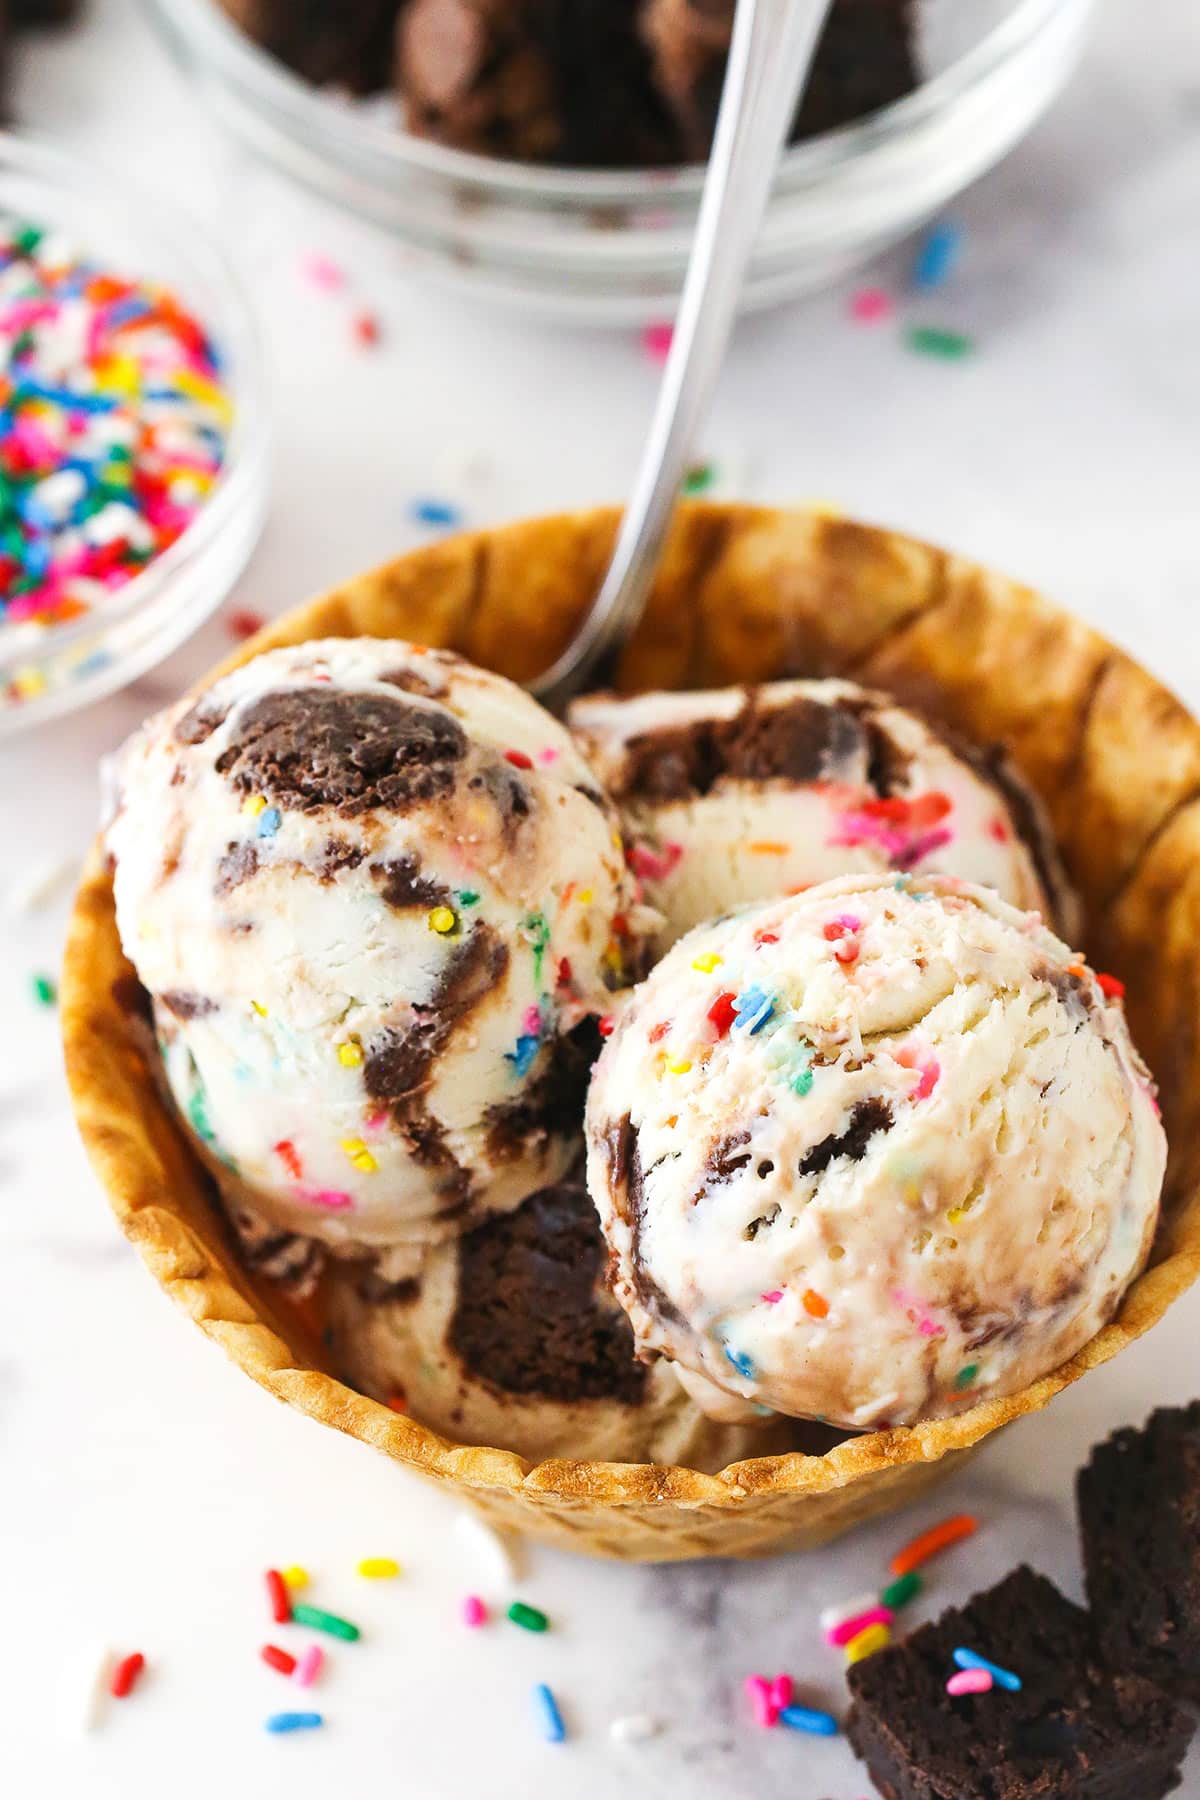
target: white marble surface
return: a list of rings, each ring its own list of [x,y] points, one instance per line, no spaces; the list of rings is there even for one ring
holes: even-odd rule
[[[788,1668],[807,1691],[837,1705],[841,1675],[814,1635],[819,1605],[873,1583],[891,1545],[944,1506],[942,1499],[827,1552],[751,1568],[623,1569],[533,1551],[521,1590],[556,1622],[543,1640],[502,1625],[470,1637],[455,1620],[459,1596],[480,1582],[462,1563],[447,1503],[367,1452],[273,1405],[172,1310],[114,1230],[68,1121],[53,1017],[30,1004],[29,972],[57,963],[64,899],[8,922],[0,989],[0,1534],[4,1547],[0,1770],[12,1795],[86,1794],[95,1800],[291,1793],[303,1800],[362,1779],[418,1800],[514,1796],[552,1780],[586,1800],[613,1793],[855,1800],[865,1785],[845,1747],[753,1728],[738,1692],[745,1671]],[[705,448],[756,498],[828,497],[858,514],[929,534],[1032,580],[1135,650],[1194,704],[1200,704],[1196,507],[1200,386],[1200,21],[1176,0],[1109,1],[1083,74],[1031,141],[960,204],[968,245],[959,279],[912,314],[975,333],[979,355],[954,367],[912,357],[892,332],[853,329],[839,292],[749,324],[740,332]],[[156,184],[211,218],[242,266],[269,326],[280,441],[270,525],[238,600],[269,613],[413,540],[405,509],[414,493],[450,494],[478,520],[619,496],[651,404],[654,375],[632,338],[524,328],[413,286],[398,252],[329,218],[223,142],[184,93],[130,0],[99,0],[87,30],[25,62],[18,87],[25,120]],[[1078,1588],[1069,1499],[1072,1472],[1092,1439],[1162,1399],[1191,1398],[1200,1296],[1181,1304],[1150,1338],[991,1447],[943,1501],[979,1509],[987,1530],[937,1568],[935,1599],[958,1598],[1023,1554]],[[80,853],[95,815],[95,762],[153,701],[211,660],[226,641],[215,625],[139,689],[4,750],[0,762],[0,837],[5,885],[47,861]],[[321,1576],[316,1596],[365,1624],[363,1644],[332,1650],[322,1735],[271,1740],[261,1722],[289,1693],[255,1658],[264,1636],[260,1569],[298,1559]],[[59,1713],[65,1663],[94,1637],[145,1650],[152,1668],[136,1698],[83,1737]],[[572,1736],[561,1749],[537,1741],[527,1691],[540,1678],[558,1691]],[[296,273],[304,251],[335,254],[352,273],[353,300],[319,296]],[[631,1709],[657,1713],[665,1731],[639,1750],[610,1744],[608,1721]],[[368,355],[350,343],[348,313],[358,301],[379,313],[385,341]],[[352,1572],[365,1553],[402,1559],[404,1580],[371,1588]],[[1200,1797],[1200,1758],[1184,1791]]]

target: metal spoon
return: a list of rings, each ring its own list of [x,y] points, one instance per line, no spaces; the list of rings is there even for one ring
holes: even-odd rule
[[[831,0],[737,0],[730,50],[717,123],[674,333],[648,438],[605,580],[573,640],[550,668],[528,684],[533,694],[552,711],[562,712],[571,698],[597,680],[600,670],[628,638],[641,618],[698,427],[706,411],[722,366],[746,270],[779,159]]]

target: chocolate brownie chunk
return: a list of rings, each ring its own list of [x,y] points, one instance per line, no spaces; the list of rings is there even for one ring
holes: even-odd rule
[[[467,754],[467,737],[461,725],[447,712],[409,704],[403,697],[316,687],[273,691],[260,697],[240,715],[232,741],[215,764],[239,792],[263,794],[270,800],[303,812],[329,807],[349,817],[376,808],[395,810],[432,800],[452,788],[458,765]]]
[[[860,118],[908,94],[918,83],[913,56],[913,0],[835,0],[817,51],[809,81],[792,132],[793,139],[816,135]],[[642,21],[643,36],[651,49],[655,82],[668,101],[679,128],[684,158],[699,161],[707,157],[719,107],[736,0],[647,0]]]
[[[856,1162],[865,1156],[870,1139],[878,1133],[890,1129],[893,1123],[893,1114],[889,1102],[879,1097],[872,1097],[857,1102],[850,1113],[847,1125],[841,1132],[827,1136],[805,1153],[798,1166],[801,1177],[823,1173],[832,1162],[841,1157]]]
[[[472,1373],[507,1393],[535,1396],[566,1403],[605,1399],[636,1406],[643,1396],[647,1371],[636,1360],[630,1322],[604,1291],[605,1248],[595,1211],[583,1186],[565,1183],[534,1194],[512,1213],[492,1217],[462,1239],[459,1254],[458,1299],[449,1332],[449,1343]]]
[[[1123,1429],[1095,1448],[1076,1482],[1088,1596],[1100,1642],[1112,1666],[1133,1669],[1200,1704],[1200,1401],[1185,1408],[1158,1410],[1141,1430]]]
[[[1094,1640],[1089,1616],[1028,1567],[1020,1567],[993,1588],[917,1630],[910,1638],[855,1665],[848,1674],[853,1703],[846,1729],[852,1746],[865,1764],[878,1791],[890,1800],[1098,1800],[1154,1800],[1175,1790],[1195,1724],[1162,1690],[1139,1675],[1105,1668]],[[1019,1676],[1023,1686],[1016,1693],[999,1686],[984,1694],[952,1697],[946,1690],[956,1647],[967,1647]]]
[[[365,94],[387,86],[391,71],[392,42],[400,0],[218,0],[226,14],[254,41],[315,85],[340,85]]]
[[[757,689],[749,688],[741,710],[732,719],[702,718],[686,725],[666,727],[631,737],[616,797],[665,802],[706,796],[721,778],[754,781],[778,779],[807,783],[835,777],[838,770],[871,754],[869,729],[856,705],[832,704],[802,695],[779,705],[763,707]]]

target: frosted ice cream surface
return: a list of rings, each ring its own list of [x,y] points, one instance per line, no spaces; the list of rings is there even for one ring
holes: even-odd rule
[[[623,813],[631,869],[643,882],[647,900],[667,917],[660,949],[699,923],[742,904],[767,899],[850,873],[939,871],[988,885],[1021,909],[1036,909],[1071,931],[1071,902],[1040,809],[1000,757],[953,746],[918,717],[884,696],[843,681],[796,681],[690,693],[651,692],[627,699],[602,694],[577,701],[569,713],[572,728]]]
[[[349,1251],[403,1252],[456,1231],[483,1211],[507,1208],[564,1171],[573,1153],[589,1053],[571,1037],[609,1007],[640,926],[613,810],[567,732],[517,687],[450,654],[388,641],[355,638],[270,651],[149,722],[121,753],[117,813],[108,830],[121,943],[151,997],[167,1082],[232,1204],[270,1223]]]
[[[1022,1388],[1075,1354],[1110,1318],[1148,1255],[1158,1215],[1166,1148],[1150,1081],[1109,987],[1036,918],[963,881],[903,876],[846,878],[719,920],[683,938],[634,992],[595,1069],[588,1107],[588,1183],[616,1264],[616,1290],[643,1348],[663,1351],[694,1381],[755,1404],[860,1430],[940,1417]]]

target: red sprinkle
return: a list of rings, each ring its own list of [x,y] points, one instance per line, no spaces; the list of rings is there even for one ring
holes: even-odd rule
[[[236,609],[229,612],[226,617],[227,629],[236,640],[243,641],[253,636],[261,630],[266,622],[263,616],[249,610]]]
[[[290,1676],[295,1670],[297,1665],[295,1657],[285,1650],[275,1645],[268,1643],[262,1647],[260,1654],[262,1661],[285,1676]]]
[[[598,1029],[601,1036],[605,1038],[611,1036],[615,1028],[616,1021],[612,1015],[603,1015],[598,1022]]]
[[[856,940],[848,938],[837,943],[834,952],[835,958],[844,965],[852,964],[859,957],[859,945]]]
[[[706,1013],[707,1017],[722,1037],[730,1030],[736,1015],[734,1004],[735,996],[731,991],[719,994]]]
[[[370,347],[378,343],[380,335],[380,326],[377,318],[369,312],[360,312],[353,320],[352,329],[355,340],[364,346]]]
[[[145,1660],[143,1653],[135,1652],[122,1659],[113,1671],[110,1680],[110,1693],[116,1698],[124,1698],[129,1694],[144,1666]]]
[[[559,987],[567,987],[572,982],[572,969],[569,959],[563,957],[558,960],[556,983]]]
[[[670,1023],[666,1021],[660,1021],[651,1028],[648,1034],[648,1041],[656,1044],[666,1037],[670,1029]]]
[[[291,1605],[287,1587],[280,1573],[274,1569],[269,1569],[264,1576],[273,1620],[277,1623],[288,1623],[291,1618]]]
[[[755,944],[760,947],[766,944],[774,944],[779,942],[779,937],[777,933],[764,931],[760,930],[756,930],[754,937]]]
[[[300,1181],[302,1174],[302,1165],[293,1143],[289,1140],[281,1140],[273,1147],[292,1179],[296,1181]]]
[[[407,1413],[407,1403],[406,1396],[399,1392],[394,1392],[387,1397],[386,1403],[389,1409],[396,1413],[401,1414]]]
[[[532,770],[533,764],[532,758],[524,752],[516,749],[509,749],[504,752],[505,759],[514,766],[523,770]]]
[[[1010,835],[1007,823],[1000,817],[996,815],[989,823],[988,828],[989,834],[996,842],[1005,843],[1009,841]]]
[[[1101,972],[1096,974],[1096,981],[1102,992],[1109,999],[1119,999],[1124,997],[1126,993],[1126,986],[1121,980],[1109,974]]]

